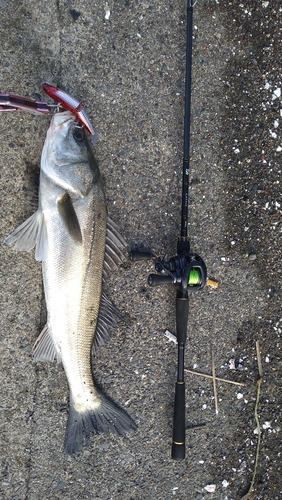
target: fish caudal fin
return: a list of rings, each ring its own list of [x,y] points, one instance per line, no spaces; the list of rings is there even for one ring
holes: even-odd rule
[[[77,411],[72,403],[70,404],[70,408],[66,430],[65,443],[64,445],[66,454],[75,454],[81,450],[85,440],[87,445],[89,443],[91,434],[105,433],[112,432],[122,436],[131,430],[135,430],[137,427],[132,418],[128,415],[126,411],[121,408],[112,400],[104,394],[99,393],[99,397],[101,402],[100,406],[97,408],[83,412]]]

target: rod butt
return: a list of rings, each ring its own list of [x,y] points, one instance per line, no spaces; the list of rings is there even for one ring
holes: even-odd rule
[[[185,457],[185,443],[177,443],[173,442],[172,445],[172,451],[171,455],[172,459],[177,460],[183,460]]]
[[[181,460],[185,458],[185,383],[181,382],[176,382],[175,393],[174,419],[173,437],[172,450],[172,459]]]

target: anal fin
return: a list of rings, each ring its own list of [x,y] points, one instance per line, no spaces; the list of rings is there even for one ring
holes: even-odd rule
[[[49,329],[47,324],[46,324],[37,339],[33,347],[34,355],[33,362],[53,362],[56,357],[59,364],[61,362],[61,358],[60,354],[57,350],[53,340]]]

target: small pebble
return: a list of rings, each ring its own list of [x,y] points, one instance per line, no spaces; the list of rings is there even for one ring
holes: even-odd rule
[[[205,490],[209,492],[215,492],[216,488],[216,485],[214,484],[209,484],[203,488],[205,489]]]
[[[252,261],[256,260],[257,257],[255,253],[250,253],[248,257],[250,261]]]

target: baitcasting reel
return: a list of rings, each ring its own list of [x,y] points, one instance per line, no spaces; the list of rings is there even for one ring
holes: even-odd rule
[[[207,271],[206,266],[202,258],[197,254],[186,252],[182,252],[179,248],[181,245],[181,240],[178,243],[178,249],[179,253],[168,260],[164,259],[158,259],[151,251],[142,251],[134,250],[130,252],[130,257],[132,261],[136,261],[153,259],[155,262],[155,270],[161,275],[154,274],[150,274],[148,278],[148,284],[151,286],[160,286],[168,284],[177,284],[182,291],[186,290],[190,292],[196,291],[204,287],[207,281]]]

